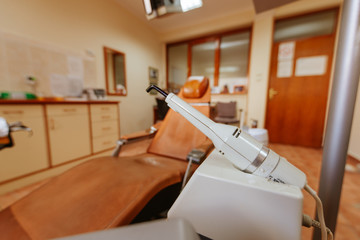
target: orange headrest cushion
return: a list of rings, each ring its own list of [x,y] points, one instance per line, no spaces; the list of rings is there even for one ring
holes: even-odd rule
[[[209,82],[208,78],[204,78],[202,81],[194,80],[190,80],[185,83],[183,87],[183,96],[186,98],[201,98],[205,93],[208,87],[209,83]]]

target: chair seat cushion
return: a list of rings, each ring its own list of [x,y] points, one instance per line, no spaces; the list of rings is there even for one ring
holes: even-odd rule
[[[182,180],[186,167],[186,162],[176,160],[149,154],[143,154],[133,157],[104,157],[91,160],[79,165],[56,177],[26,197],[20,200],[0,213],[0,220],[2,214],[11,214],[17,222],[17,229],[20,225],[26,234],[33,239],[46,239],[72,235],[109,228],[130,223],[133,218],[137,215],[150,199],[163,189]],[[2,222],[0,228],[1,235],[6,239],[13,239],[12,223]]]

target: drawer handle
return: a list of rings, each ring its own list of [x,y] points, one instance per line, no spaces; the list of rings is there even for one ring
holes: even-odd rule
[[[4,113],[2,114],[24,114],[24,111],[20,110],[7,110],[2,112]]]
[[[111,130],[111,127],[103,127],[102,130],[105,131]]]
[[[72,108],[70,109],[63,109],[63,112],[76,112],[76,109]]]
[[[102,116],[102,119],[110,119],[112,117],[109,115],[104,115],[106,116]]]
[[[108,107],[101,107],[101,110],[110,110],[110,108]]]

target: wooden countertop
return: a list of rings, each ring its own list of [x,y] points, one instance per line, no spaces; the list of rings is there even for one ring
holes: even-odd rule
[[[0,99],[0,104],[114,104],[118,104],[120,101],[97,100],[75,100],[57,99],[48,98],[44,99],[40,99],[38,100],[36,99],[32,100],[18,99]]]

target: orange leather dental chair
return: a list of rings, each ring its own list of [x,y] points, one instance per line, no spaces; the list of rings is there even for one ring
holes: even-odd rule
[[[160,205],[163,200],[167,200],[177,194],[188,164],[187,160],[189,151],[203,144],[204,151],[209,150],[209,143],[206,137],[179,114],[170,109],[146,151],[141,153],[133,147],[135,155],[129,154],[125,156],[120,152],[120,156],[99,157],[81,164],[49,180],[45,184],[0,212],[0,239],[47,239],[67,236],[100,230],[128,224],[137,219],[148,209],[152,210],[152,203],[161,198]],[[210,113],[210,90],[208,80],[205,78],[201,81],[188,81],[178,95],[186,101],[198,104],[193,106],[208,117]],[[147,135],[141,134],[126,137],[122,144]],[[118,156],[120,147],[115,152]],[[127,146],[139,144],[139,142]],[[158,202],[154,206],[159,206]]]

